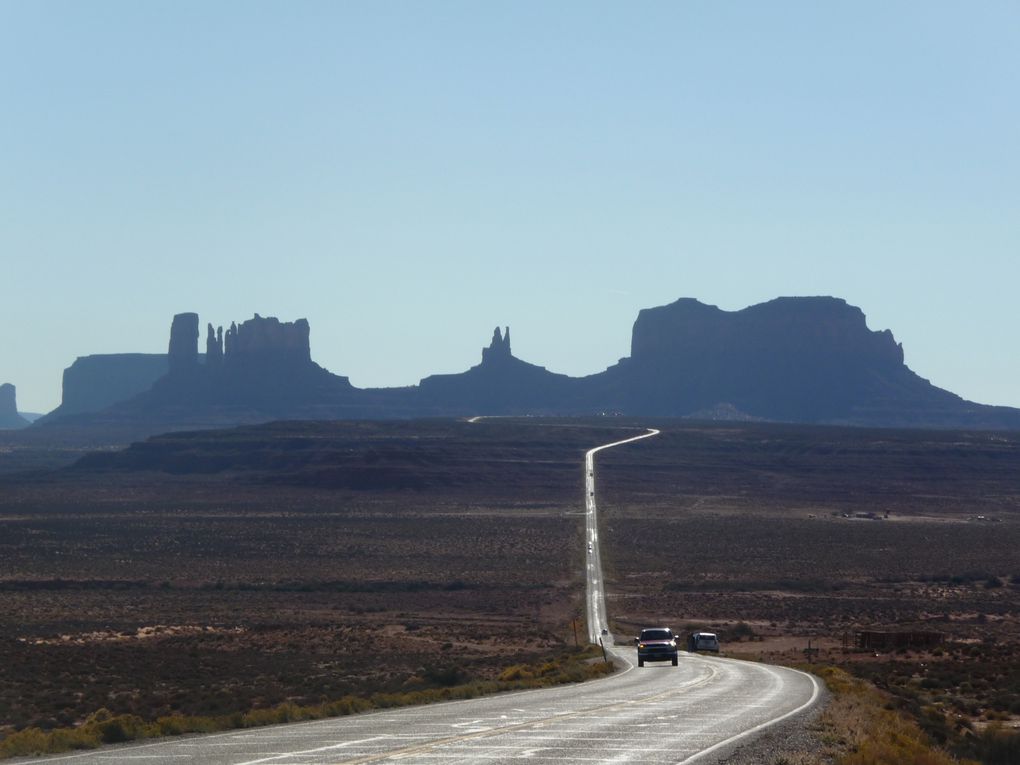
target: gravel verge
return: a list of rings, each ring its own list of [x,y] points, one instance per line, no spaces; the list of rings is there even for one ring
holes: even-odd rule
[[[742,742],[708,762],[718,765],[830,765],[834,761],[825,754],[826,747],[821,739],[821,731],[818,721],[831,696],[822,683],[822,691],[816,703],[802,713],[768,728],[752,740]]]

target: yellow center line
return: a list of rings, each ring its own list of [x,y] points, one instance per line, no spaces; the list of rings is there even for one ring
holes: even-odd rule
[[[421,744],[417,744],[351,759],[337,760],[336,763],[346,763],[354,765],[361,763],[370,763],[393,758],[398,758],[421,753],[451,744],[497,736],[507,733],[532,728],[541,727],[551,722],[558,722],[598,711],[614,710],[661,700],[710,682],[719,671],[711,666],[709,674],[702,678],[648,697],[578,710],[520,723],[487,730],[447,737]]]

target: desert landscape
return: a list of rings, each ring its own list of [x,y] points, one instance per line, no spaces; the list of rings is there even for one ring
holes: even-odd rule
[[[572,643],[572,621],[579,613],[581,460],[585,446],[619,431],[588,427],[514,427],[443,422],[406,424],[288,424],[156,439],[121,453],[101,453],[69,470],[6,481],[0,500],[0,631],[0,717],[5,731],[75,725],[101,709],[151,720],[166,715],[225,715],[287,703],[310,704],[339,698],[440,688],[494,678],[517,663],[552,656]]]
[[[67,468],[6,476],[0,496],[0,720],[4,733],[76,726],[100,713],[152,721],[171,716],[225,717],[353,699],[396,704],[398,696],[520,678],[572,651],[575,625],[583,642],[583,453],[589,447],[641,431],[646,423],[611,417],[579,421],[526,418],[515,420],[332,423],[296,422],[160,436],[124,449],[92,453]],[[1001,433],[874,430],[757,424],[707,424],[655,422],[662,435],[599,456],[596,468],[612,631],[624,641],[648,623],[718,631],[727,654],[769,661],[834,665],[874,682],[921,721],[934,740],[967,755],[987,729],[1007,729],[1020,719],[1020,566],[1020,437]],[[937,645],[891,650],[854,650],[862,631],[940,633]]]
[[[606,563],[613,580],[608,607],[620,634],[627,634],[662,613],[674,614],[679,628],[717,630],[729,655],[780,663],[839,667],[889,693],[892,704],[917,720],[931,740],[957,754],[987,762],[1016,762],[1020,716],[1020,501],[1020,436],[1005,433],[814,428],[754,423],[667,428],[660,437],[607,453],[600,461]],[[914,643],[863,650],[861,636],[868,632],[915,636]]]

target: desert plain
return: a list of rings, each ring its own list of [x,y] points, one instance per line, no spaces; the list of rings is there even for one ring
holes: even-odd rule
[[[74,726],[102,709],[152,720],[165,715],[228,715],[273,707],[453,686],[507,676],[508,667],[551,658],[583,639],[583,452],[655,426],[661,435],[598,455],[595,466],[611,631],[623,641],[647,624],[717,631],[727,654],[759,660],[835,664],[872,681],[920,719],[936,742],[951,745],[989,725],[1016,726],[1020,710],[1020,434],[629,420],[606,417],[580,421],[536,418],[394,422],[295,422],[159,436],[120,450],[100,450],[73,461],[62,450],[52,465],[38,452],[6,451],[22,468],[4,471],[0,484],[0,733]],[[934,644],[883,651],[857,649],[863,631],[938,633]]]

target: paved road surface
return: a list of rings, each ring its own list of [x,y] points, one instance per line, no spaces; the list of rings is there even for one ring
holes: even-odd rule
[[[524,760],[537,765],[563,762],[661,764],[709,763],[722,753],[771,724],[808,708],[818,698],[819,688],[813,677],[790,669],[682,653],[678,668],[666,663],[637,668],[633,646],[607,647],[623,670],[609,677],[582,684],[319,721],[111,747],[96,751],[7,762],[60,763],[79,765],[186,765],[193,762],[211,765],[326,765],[330,763],[506,763]],[[594,453],[635,439],[630,439],[589,450],[585,459],[588,556],[588,607],[593,641],[597,642],[606,623],[595,512]]]
[[[682,655],[679,668],[666,663],[637,668],[632,665],[611,677],[579,685],[501,695],[475,700],[378,712],[344,718],[176,739],[31,760],[37,763],[52,762],[106,765],[205,763],[209,765],[325,765],[329,763],[500,763],[524,760],[538,764],[565,762],[612,763],[709,763],[714,754],[737,742],[746,732],[801,709],[818,693],[813,678],[792,670],[723,659]],[[621,649],[621,659],[634,661],[634,649]]]
[[[608,628],[608,620],[605,603],[596,509],[594,455],[600,451],[620,446],[657,435],[661,432],[652,428],[647,433],[596,447],[586,452],[584,465],[585,477],[586,537],[587,546],[586,557],[587,616],[590,642],[597,644],[603,636],[601,631]],[[606,642],[612,642],[607,632]]]

